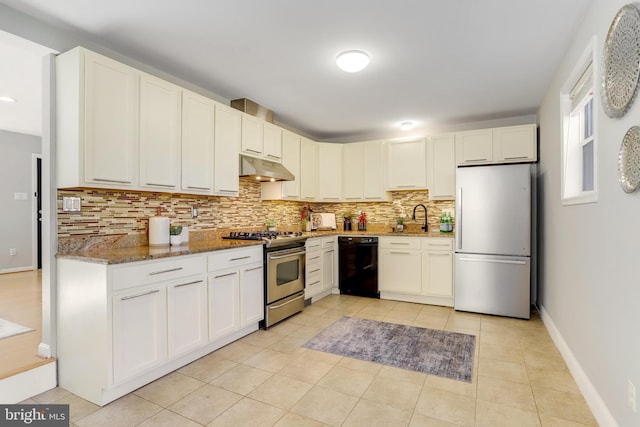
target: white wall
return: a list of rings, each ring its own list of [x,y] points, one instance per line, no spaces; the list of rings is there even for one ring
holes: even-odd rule
[[[567,360],[597,418],[601,425],[640,426],[640,413],[633,413],[627,405],[627,381],[631,380],[640,391],[640,226],[640,191],[630,195],[623,192],[618,183],[617,170],[618,151],[623,137],[629,127],[640,124],[640,100],[636,102],[623,119],[608,119],[602,108],[599,88],[602,51],[608,29],[616,13],[628,1],[620,0],[594,0],[545,97],[539,113],[540,135],[540,222],[541,229],[540,258],[539,303],[550,325],[556,328]],[[594,34],[596,36],[595,87],[597,159],[599,199],[597,203],[563,207],[560,200],[561,178],[561,142],[559,100],[559,91]]]
[[[30,269],[34,267],[33,257],[35,249],[33,243],[33,228],[34,220],[33,201],[34,197],[33,188],[33,181],[32,154],[41,154],[41,137],[0,130],[0,266],[0,273]],[[27,200],[15,200],[15,193],[26,193]],[[9,256],[9,248],[16,248],[16,256]]]

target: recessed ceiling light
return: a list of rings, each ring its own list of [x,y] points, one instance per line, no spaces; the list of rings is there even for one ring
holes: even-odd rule
[[[0,96],[0,101],[8,103],[15,103],[16,101],[16,99],[8,96]]]
[[[400,125],[401,130],[406,131],[412,130],[414,127],[414,126],[413,122],[409,121],[404,121],[406,122],[402,122]]]
[[[337,56],[336,61],[337,66],[344,71],[352,73],[358,72],[366,68],[370,61],[369,55],[363,51],[355,50],[349,50],[341,53]]]

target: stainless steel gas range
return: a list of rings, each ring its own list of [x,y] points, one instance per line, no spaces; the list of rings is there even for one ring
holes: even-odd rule
[[[301,232],[279,232],[262,231],[258,232],[233,232],[228,236],[222,238],[226,239],[247,240],[265,240],[264,250],[265,274],[264,278],[265,288],[265,318],[263,327],[267,328],[284,319],[303,310],[304,306],[305,246],[306,237]]]

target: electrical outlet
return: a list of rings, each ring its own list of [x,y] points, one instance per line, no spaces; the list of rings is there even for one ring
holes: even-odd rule
[[[628,404],[634,413],[636,412],[636,389],[634,384],[629,380],[628,381]]]
[[[16,248],[10,248],[9,251],[9,255],[11,256],[15,256],[17,255],[17,251]]]
[[[70,213],[77,213],[81,212],[81,201],[80,197],[65,197],[67,196],[63,197],[63,205],[62,203],[63,212]]]

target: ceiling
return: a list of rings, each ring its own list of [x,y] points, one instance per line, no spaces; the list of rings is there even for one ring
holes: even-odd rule
[[[419,132],[454,128],[462,124],[535,114],[590,0],[407,0],[399,1],[377,0],[190,0],[186,2],[163,0],[114,0],[98,2],[82,0],[0,0],[6,5],[61,29],[70,30],[113,50],[229,99],[247,97],[274,111],[277,122],[318,140],[346,141],[400,136],[399,122],[413,120]],[[348,49],[362,49],[371,55],[371,63],[364,71],[354,74],[343,73],[334,62],[337,53]]]

